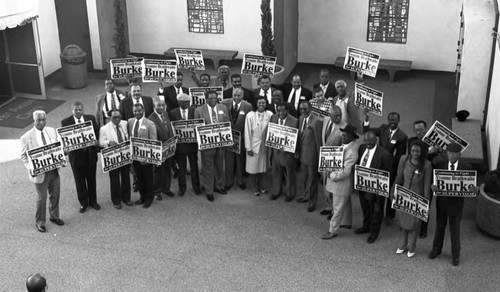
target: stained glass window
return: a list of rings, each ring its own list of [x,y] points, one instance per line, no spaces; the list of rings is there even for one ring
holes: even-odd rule
[[[407,39],[408,24],[409,0],[369,0],[369,14],[368,18],[367,41],[374,42],[406,43]]]
[[[203,33],[209,33],[222,34],[224,33],[223,16],[223,5],[222,0],[187,0],[188,6],[188,23],[190,32]]]

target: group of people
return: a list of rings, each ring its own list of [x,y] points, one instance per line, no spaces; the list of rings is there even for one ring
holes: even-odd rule
[[[97,145],[69,152],[69,161],[74,175],[81,214],[89,208],[100,209],[96,196],[96,173],[97,153],[102,149],[136,137],[164,142],[176,134],[171,121],[203,119],[205,124],[230,122],[232,129],[241,132],[241,150],[238,154],[222,147],[198,151],[198,143],[178,143],[174,156],[157,165],[134,161],[132,165],[126,165],[109,172],[111,200],[116,209],[121,209],[123,204],[132,207],[131,190],[138,191],[141,197],[134,203],[148,209],[155,200],[162,200],[162,195],[175,196],[171,189],[173,176],[178,178],[178,196],[182,197],[187,191],[188,160],[192,189],[197,196],[204,191],[209,202],[215,201],[214,192],[224,195],[236,184],[241,189],[246,189],[247,174],[254,195],[259,196],[269,192],[270,201],[284,195],[286,203],[295,200],[300,203],[307,203],[307,212],[314,212],[318,203],[318,184],[323,183],[325,207],[320,213],[330,220],[329,230],[321,238],[330,240],[339,234],[339,228],[352,229],[352,202],[354,165],[389,171],[391,190],[397,183],[432,201],[432,169],[469,169],[468,165],[460,161],[461,146],[455,143],[448,145],[446,157],[437,154],[437,150],[421,141],[428,128],[424,120],[414,122],[415,137],[410,138],[399,128],[400,116],[397,112],[388,113],[388,123],[370,128],[369,113],[355,105],[353,95],[348,93],[346,81],[331,82],[328,70],[321,70],[319,82],[314,84],[312,91],[304,87],[300,74],[293,75],[290,83],[275,86],[268,75],[260,76],[259,88],[252,90],[242,87],[241,75],[231,74],[228,66],[220,66],[218,76],[192,74],[193,81],[200,87],[223,86],[223,99],[219,100],[217,92],[212,90],[205,91],[205,104],[194,107],[188,89],[183,86],[183,73],[178,71],[176,84],[161,87],[154,98],[142,95],[142,85],[133,82],[126,93],[116,90],[112,79],[105,80],[105,93],[96,96],[95,116],[83,114],[83,103],[73,102],[72,115],[61,121],[61,127],[91,121],[98,140]],[[429,258],[436,258],[441,252],[446,224],[450,222],[453,265],[459,265],[460,247],[460,220],[463,207],[463,198],[437,197],[437,224],[433,247]],[[357,234],[368,234],[367,243],[377,241],[384,218],[387,225],[392,225],[396,212],[391,206],[391,200],[373,193],[359,192],[359,199],[363,215],[363,225],[353,231]],[[36,228],[45,233],[45,215],[47,192],[50,200],[50,221],[63,226],[58,207],[60,181],[57,169],[39,175],[30,177],[38,194],[36,218]],[[58,136],[54,128],[45,126],[46,114],[42,111],[34,111],[34,128],[21,137],[23,163],[29,168],[26,151],[57,140]],[[407,252],[409,258],[415,254],[417,237],[427,237],[427,223],[399,211],[403,237],[395,253]],[[298,134],[294,153],[265,145],[267,130],[272,123],[298,129]],[[320,146],[344,146],[343,167],[341,171],[318,172]],[[313,104],[320,105],[330,101],[329,115],[324,117],[313,114]],[[268,187],[264,182],[264,174],[269,171],[271,178]],[[202,169],[198,170],[198,153],[200,153]]]

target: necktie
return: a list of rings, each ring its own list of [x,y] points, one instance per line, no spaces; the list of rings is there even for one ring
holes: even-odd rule
[[[182,112],[182,118],[183,120],[187,120],[186,115],[186,110],[181,110]]]
[[[302,133],[304,133],[305,129],[307,124],[308,118],[305,118],[302,126]]]
[[[177,96],[180,92],[180,88],[176,88],[177,94]]]
[[[140,123],[139,120],[136,119],[134,126],[133,135],[135,137],[137,137],[138,136],[139,124]]]
[[[45,138],[44,133],[45,132],[41,131],[41,137],[43,145],[46,145],[47,143],[47,142]]]
[[[283,125],[284,122],[283,119],[279,119],[279,124],[282,125]]]
[[[368,149],[366,149],[364,155],[363,159],[361,163],[361,166],[366,166],[368,161],[370,150]]]
[[[267,94],[268,90],[264,90],[264,95],[269,102],[269,100]]]
[[[82,123],[81,119],[82,118],[78,119],[77,123],[79,124]]]
[[[450,170],[456,170],[454,169],[455,167],[453,166],[455,165],[450,163]]]
[[[211,108],[212,114],[212,123],[217,123],[217,118],[215,108]]]
[[[290,103],[293,104],[291,105],[295,107],[295,101],[296,89],[294,89],[292,95],[291,100],[290,98]]]
[[[235,112],[237,113],[239,109],[239,108],[238,104],[235,104]]]
[[[119,144],[120,142],[121,144],[124,140],[123,139],[122,133],[121,135],[120,125],[116,125],[116,130]]]
[[[330,120],[329,123],[327,127],[327,130],[325,134],[325,141],[327,140],[331,133],[333,124]]]
[[[117,107],[116,98],[114,94],[112,94],[111,97],[112,104],[110,105],[112,105],[112,109],[113,111],[117,109]]]

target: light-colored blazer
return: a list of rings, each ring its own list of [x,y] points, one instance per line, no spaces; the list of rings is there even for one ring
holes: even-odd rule
[[[21,148],[21,159],[24,164],[25,168],[28,169],[28,173],[30,181],[37,184],[44,182],[45,174],[43,173],[38,175],[34,177],[29,173],[30,167],[28,159],[27,151],[33,149],[40,147],[38,143],[34,126],[32,129],[27,132],[20,138]],[[54,128],[50,127],[45,127],[44,129],[48,136],[48,143],[52,143],[56,141],[60,140],[59,136]]]
[[[330,134],[326,140],[325,137],[328,124],[330,121],[330,117],[326,117],[323,119],[322,134],[322,146],[339,146],[342,144],[341,139],[341,135],[340,126],[337,124],[333,124],[331,133]]]
[[[217,113],[217,122],[219,123],[226,122],[230,121],[229,116],[228,110],[226,106],[222,104],[216,104],[215,109]],[[211,124],[212,122],[210,118],[210,115],[208,111],[208,104],[203,104],[205,105],[200,106],[195,109],[195,119],[203,118],[205,120],[205,124]]]
[[[112,141],[116,143],[120,143],[118,141],[118,137],[116,131],[116,127],[112,122],[108,122],[107,124],[101,127],[99,137],[99,145],[104,148],[108,147],[109,146],[109,142]],[[124,141],[128,140],[129,136],[127,130],[127,122],[123,120],[120,121],[120,126],[122,130],[122,133]]]
[[[248,151],[250,150],[254,152],[256,155],[261,153],[266,156],[267,147],[265,147],[265,140],[267,132],[266,129],[271,117],[273,114],[271,111],[267,110],[263,114],[263,125],[258,125],[258,113],[253,111],[249,112],[246,117],[244,136],[245,149]],[[263,130],[260,131],[260,135],[256,134],[259,128]]]
[[[354,166],[358,159],[358,150],[359,144],[354,140],[349,146],[344,149],[344,167],[342,171],[338,172],[332,172],[328,177],[326,185],[326,189],[327,191],[339,196],[348,196],[354,192],[353,186],[354,186],[353,178]]]
[[[138,131],[138,138],[142,138],[152,140],[157,140],[157,133],[155,124],[150,120],[145,117],[144,117],[141,125]],[[128,121],[128,133],[129,137],[133,137],[133,128],[136,118],[130,118]]]

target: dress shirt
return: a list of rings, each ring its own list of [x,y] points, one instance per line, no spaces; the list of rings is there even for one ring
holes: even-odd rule
[[[217,108],[215,105],[212,109],[212,107],[208,106],[208,110],[210,118],[210,121],[213,122],[212,112],[214,112],[215,112],[216,116],[215,118],[217,119],[217,124],[219,120],[218,117]],[[213,111],[212,110],[213,108]]]
[[[137,125],[138,129],[138,131],[137,129],[138,133],[144,119],[144,115],[141,119],[137,120],[137,118],[134,122],[134,126],[133,124],[132,130],[131,137],[134,137],[134,130]]]
[[[74,118],[75,124],[79,124],[84,122],[83,115],[79,118],[81,119],[77,119],[77,118],[73,116]]]
[[[140,97],[140,98],[136,100],[136,99],[132,97],[133,102],[133,106],[134,105],[138,102],[144,106],[144,104],[142,100],[142,97]]]
[[[458,166],[458,160],[453,164],[450,162],[448,164],[448,170],[453,170],[457,170]],[[453,165],[453,169],[452,168]]]
[[[36,137],[38,145],[42,146],[43,145],[44,145],[41,135],[42,131],[43,132],[46,143],[45,145],[48,144],[52,143],[51,139],[46,130],[45,129],[45,128],[41,131],[36,128],[35,129]]]
[[[372,159],[377,147],[377,145],[375,145],[375,147],[371,149],[367,148],[365,150],[360,161],[362,163],[365,158],[366,155],[368,155],[368,158],[365,165],[363,166],[369,168],[371,165]]]
[[[322,89],[323,93],[326,93],[327,88],[329,85],[329,81],[326,85],[322,85],[320,82],[320,88]]]
[[[181,115],[181,119],[184,120],[188,120],[188,109],[184,109],[180,108]]]
[[[272,104],[272,94],[271,89],[270,87],[267,91],[267,95],[268,103],[271,104]],[[266,96],[265,93],[265,92],[261,87],[259,94],[259,96]]]
[[[113,99],[114,97],[116,104],[116,109],[119,110],[120,99],[119,98],[115,91],[112,93],[106,92],[105,103],[104,101],[102,110],[106,118],[109,118],[108,111],[112,110],[113,106],[112,107]]]
[[[298,105],[298,104],[300,100],[301,94],[301,89],[302,87],[297,88],[299,89],[292,88],[292,90],[288,98],[288,102],[291,103],[293,98],[293,94],[295,91],[295,96],[293,105],[296,110]]]

